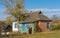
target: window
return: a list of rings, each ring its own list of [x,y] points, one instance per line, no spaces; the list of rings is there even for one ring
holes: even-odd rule
[[[51,28],[50,27],[49,21],[47,24],[47,29]]]
[[[17,24],[15,23],[14,27],[17,28]]]

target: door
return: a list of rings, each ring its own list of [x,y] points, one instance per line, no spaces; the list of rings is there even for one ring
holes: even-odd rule
[[[26,32],[26,24],[22,24],[22,32]]]

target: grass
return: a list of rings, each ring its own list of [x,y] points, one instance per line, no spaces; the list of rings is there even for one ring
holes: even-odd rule
[[[21,38],[60,38],[60,31],[58,30],[59,31],[55,31],[47,32],[39,32],[32,34],[28,34],[22,35],[22,37]],[[19,34],[18,36],[14,36],[14,38],[20,38],[19,36],[20,36]],[[11,38],[13,38],[12,36]],[[7,38],[8,38],[8,37],[7,36]]]
[[[54,31],[50,32],[43,32],[37,33],[30,35],[25,35],[24,38],[60,38],[60,31]]]

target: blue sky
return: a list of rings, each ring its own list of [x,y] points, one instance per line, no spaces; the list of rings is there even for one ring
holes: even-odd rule
[[[60,5],[60,0],[25,0],[24,3],[25,1],[25,6],[28,10],[29,7],[29,9],[34,8],[60,8],[60,7],[59,3]]]
[[[41,10],[44,14],[50,18],[51,17],[53,16],[51,15],[56,15],[60,16],[60,0],[24,0],[24,5],[26,10],[32,11],[36,11]],[[3,20],[7,17],[5,16],[9,16],[5,14],[5,12],[6,8],[0,3],[0,20]]]

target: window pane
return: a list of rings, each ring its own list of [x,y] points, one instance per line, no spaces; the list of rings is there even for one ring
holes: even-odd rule
[[[17,28],[17,24],[15,24],[14,27]]]

